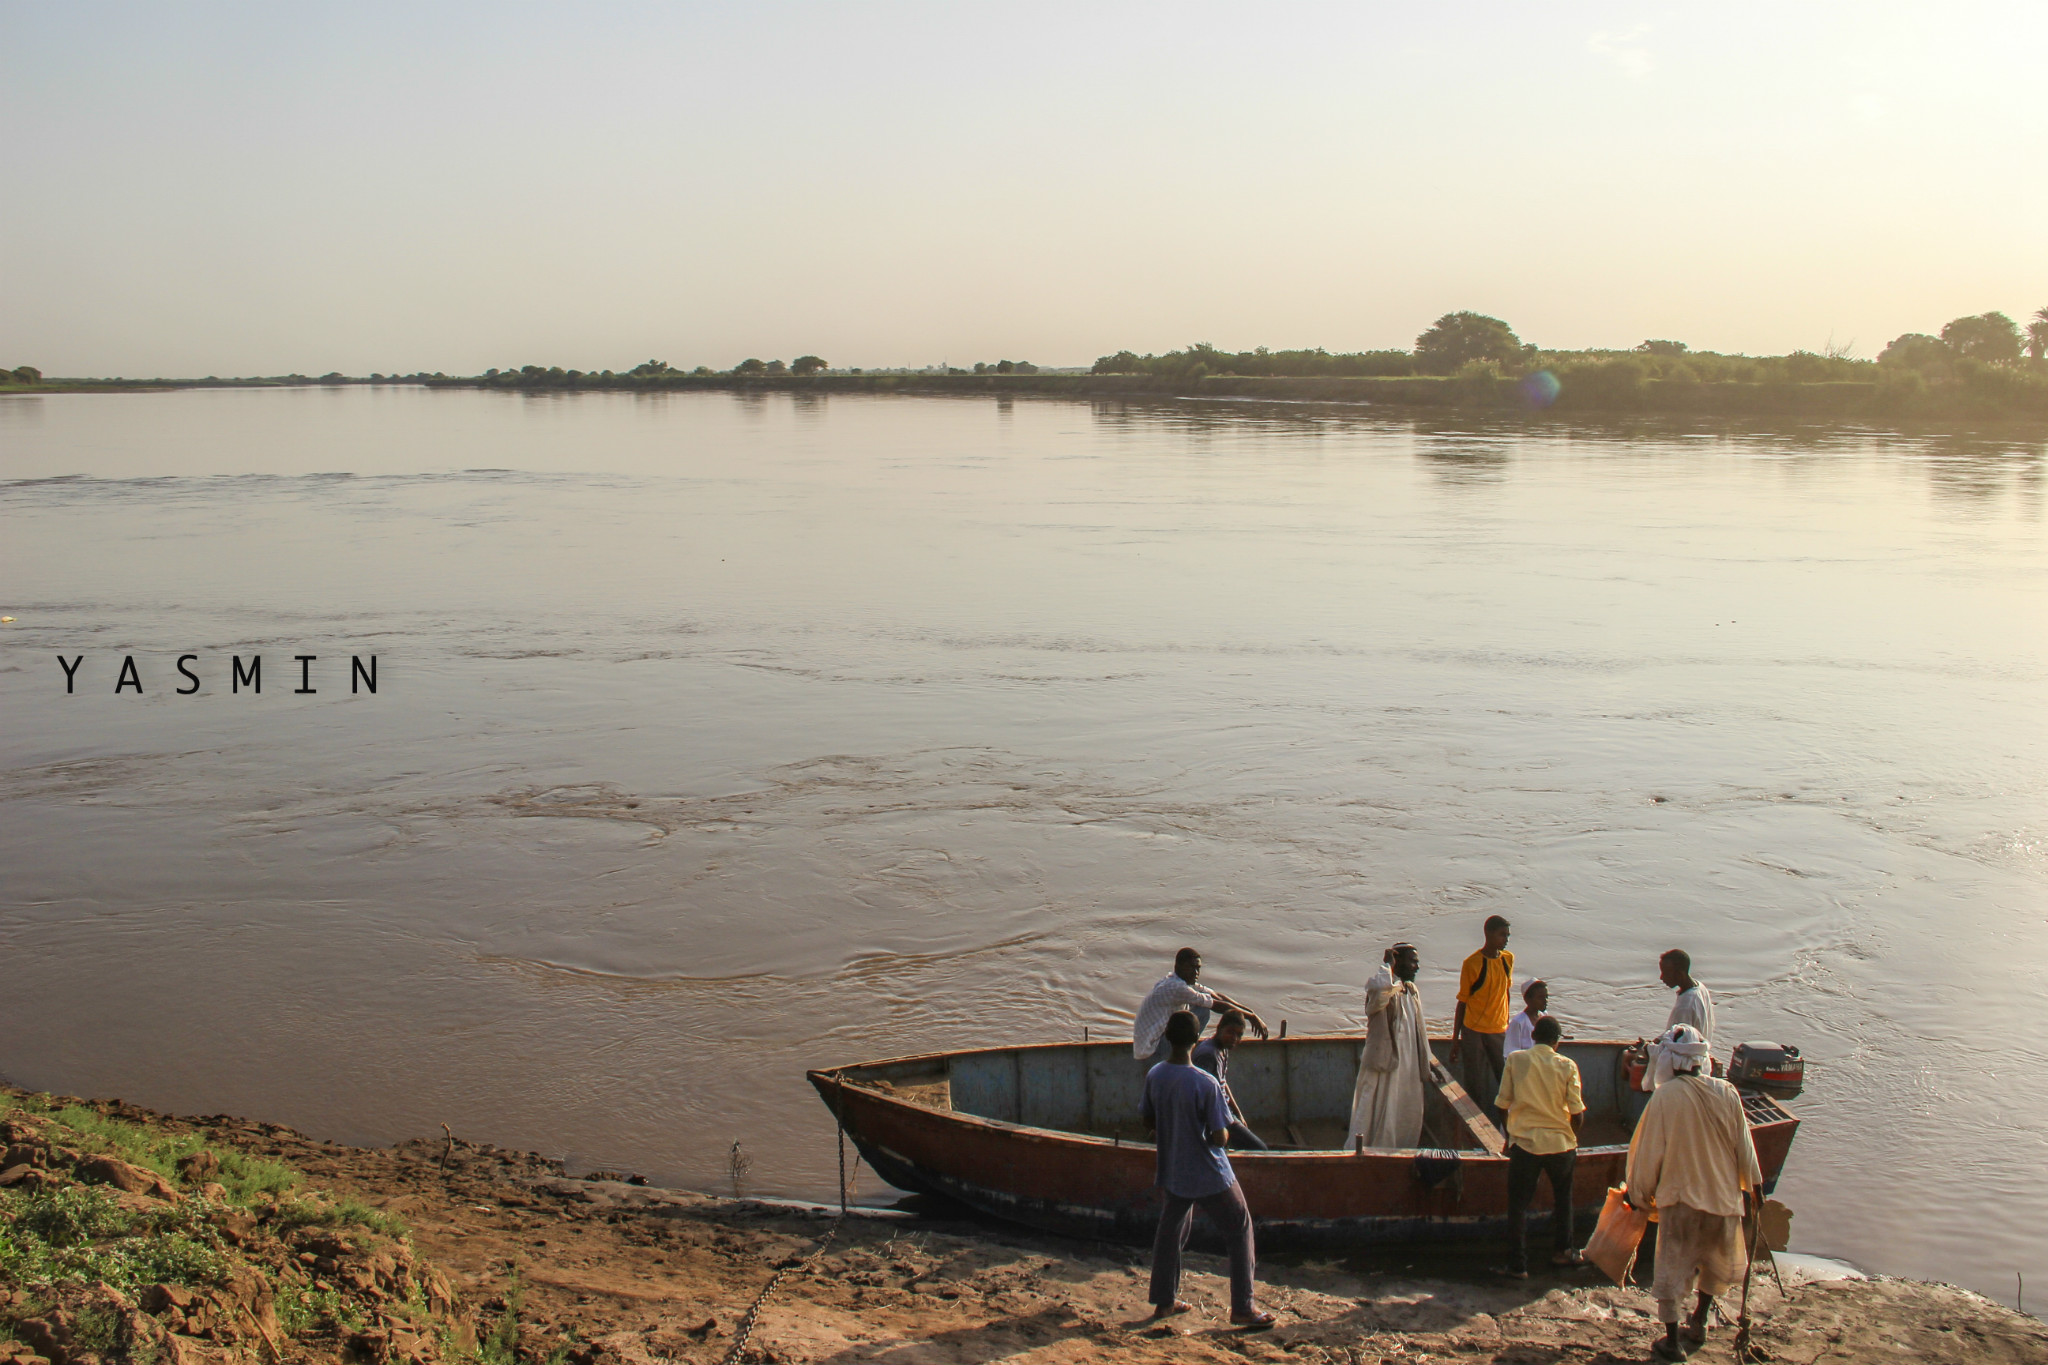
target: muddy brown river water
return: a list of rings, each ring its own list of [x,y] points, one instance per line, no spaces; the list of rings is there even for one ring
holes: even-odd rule
[[[1575,1032],[1636,1037],[1663,1022],[1657,951],[1685,945],[1718,999],[1722,1037],[1794,1041],[1811,1061],[1786,1181],[1796,1249],[2014,1297],[2017,1273],[2048,1286],[2048,561],[2048,444],[2039,433],[1420,420],[1359,409],[892,398],[520,396],[390,388],[0,397],[0,868],[0,1073],[19,1083],[191,1112],[246,1112],[347,1141],[456,1133],[717,1190],[739,1139],[760,1193],[824,1197],[834,1178],[830,1121],[801,1078],[806,1067],[937,1048],[1117,1032],[1182,941],[1202,945],[1215,982],[1301,1031],[1348,1026],[1386,942],[1417,941],[1429,1014],[1448,1019],[1456,963],[1495,911]],[[230,659],[259,655],[264,688],[233,690]],[[378,690],[349,692],[349,657],[375,655]]]

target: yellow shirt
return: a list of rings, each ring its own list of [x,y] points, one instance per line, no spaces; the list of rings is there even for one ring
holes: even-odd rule
[[[1494,1034],[1505,1032],[1512,1013],[1510,1002],[1514,957],[1512,951],[1502,950],[1497,958],[1488,959],[1483,949],[1475,952],[1464,961],[1456,1000],[1466,1005],[1464,1028],[1476,1032]]]
[[[1578,1066],[1546,1044],[1537,1044],[1507,1057],[1495,1107],[1505,1111],[1510,1142],[1535,1155],[1547,1155],[1574,1149],[1579,1144],[1570,1116],[1585,1111]]]

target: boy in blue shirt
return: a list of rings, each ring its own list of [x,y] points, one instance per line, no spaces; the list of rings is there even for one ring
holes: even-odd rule
[[[1233,1325],[1262,1329],[1274,1325],[1274,1315],[1256,1309],[1252,1294],[1255,1255],[1251,1216],[1224,1149],[1231,1119],[1220,1083],[1190,1061],[1201,1032],[1194,1015],[1179,1011],[1168,1019],[1164,1037],[1172,1050],[1169,1058],[1148,1071],[1141,1109],[1142,1119],[1156,1131],[1156,1182],[1164,1197],[1155,1239],[1150,1298],[1156,1320],[1191,1311],[1192,1305],[1178,1299],[1182,1254],[1192,1226],[1193,1210],[1198,1204],[1223,1237],[1229,1253]]]

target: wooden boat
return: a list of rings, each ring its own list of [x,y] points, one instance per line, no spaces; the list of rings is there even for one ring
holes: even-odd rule
[[[1153,1148],[1138,1115],[1145,1069],[1124,1042],[1054,1044],[918,1055],[807,1073],[871,1168],[899,1189],[949,1198],[985,1213],[1063,1235],[1149,1243],[1156,1218]],[[1428,1094],[1425,1140],[1439,1145],[1412,1151],[1344,1148],[1361,1035],[1306,1035],[1240,1043],[1231,1056],[1231,1087],[1253,1130],[1275,1146],[1270,1152],[1232,1151],[1231,1161],[1255,1216],[1262,1245],[1366,1244],[1495,1236],[1506,1233],[1507,1159],[1486,1152],[1434,1088]],[[1621,1041],[1571,1041],[1559,1049],[1579,1064],[1587,1112],[1573,1194],[1582,1236],[1590,1233],[1609,1187],[1623,1181],[1629,1135],[1647,1097],[1626,1087]],[[1744,1093],[1767,1193],[1774,1187],[1799,1121],[1773,1098]],[[1548,1211],[1551,1197],[1545,1180],[1531,1209]],[[1449,1039],[1433,1039],[1440,1060]]]

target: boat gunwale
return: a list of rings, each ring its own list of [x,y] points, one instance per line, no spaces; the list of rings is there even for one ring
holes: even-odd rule
[[[852,1079],[867,1100],[935,1116],[954,1123],[1014,1134],[1029,1141],[1120,1149],[1155,1149],[1157,1144],[1018,1123],[936,1107],[881,1091]],[[1417,1156],[1454,1152],[1458,1159],[1508,1164],[1507,1154],[1495,1155],[1483,1149],[1418,1148],[1301,1148],[1265,1151],[1230,1149],[1230,1161],[1249,1160],[1260,1164],[1280,1160],[1355,1161],[1372,1157],[1413,1160]],[[1088,1040],[948,1050],[807,1070],[806,1076],[824,1098],[837,1086],[849,1083],[844,1072],[925,1063],[943,1063],[955,1057],[1108,1045]],[[1363,1033],[1297,1034],[1267,1041],[1364,1041]],[[1755,1132],[1801,1122],[1777,1097],[1766,1096],[1784,1117],[1750,1127]],[[1627,1153],[1629,1142],[1576,1148],[1581,1155]],[[1631,1040],[1591,1038],[1564,1041],[1627,1048]],[[837,1106],[831,1106],[841,1127],[846,1121]],[[1449,1039],[1432,1036],[1431,1043]]]

